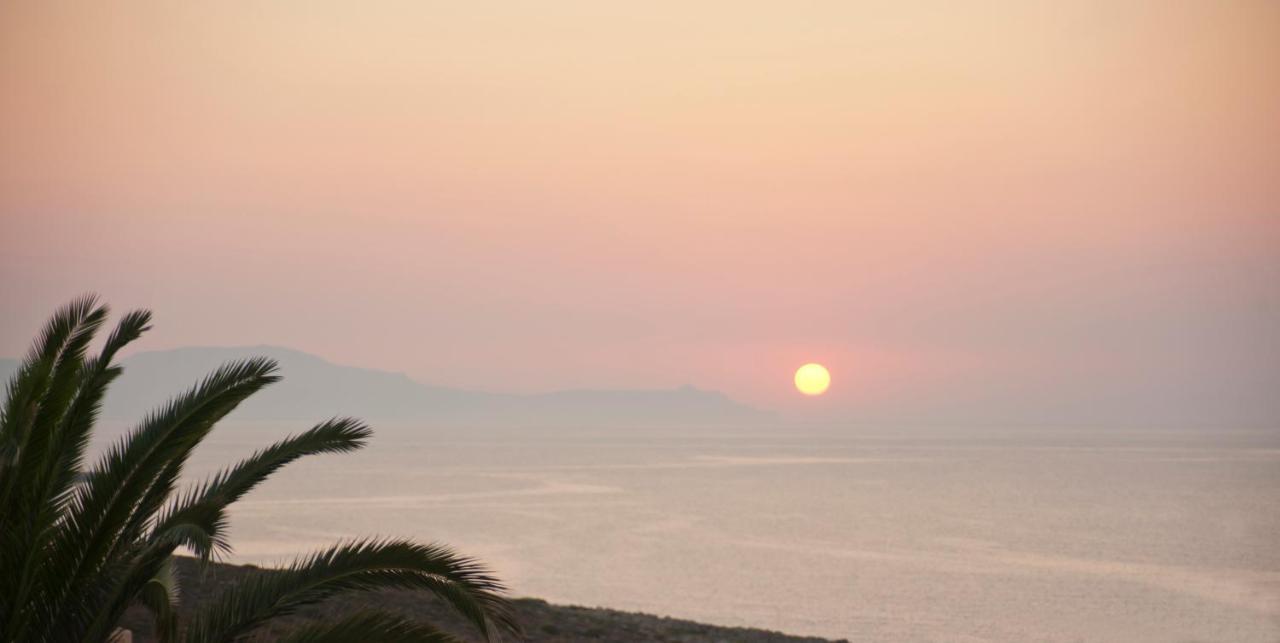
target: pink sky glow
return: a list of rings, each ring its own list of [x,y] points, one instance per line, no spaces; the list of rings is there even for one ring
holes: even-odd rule
[[[498,391],[676,386],[689,383],[783,412],[897,419],[1194,421],[1280,423],[1280,2],[569,2],[447,3],[422,2],[70,3],[21,1],[0,5],[0,356],[18,356],[51,308],[81,292],[98,291],[117,308],[153,307],[157,326],[142,346],[280,344],[339,362],[406,372],[422,382]],[[791,387],[792,369],[808,360],[825,363],[835,379],[827,396],[803,399]]]

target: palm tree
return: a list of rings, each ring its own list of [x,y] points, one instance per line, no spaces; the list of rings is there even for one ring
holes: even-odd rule
[[[152,611],[161,640],[208,643],[244,640],[268,622],[341,594],[395,588],[426,590],[447,602],[489,641],[517,630],[500,583],[482,565],[443,546],[388,539],[351,540],[299,559],[285,569],[260,572],[200,607],[180,629],[176,617],[179,595],[172,557],[182,547],[204,561],[229,552],[226,508],[283,466],[306,455],[347,452],[360,448],[372,433],[361,421],[335,418],[263,449],[197,485],[179,491],[179,478],[189,457],[218,421],[249,396],[278,379],[274,362],[261,358],[228,363],[150,415],[87,467],[84,454],[107,387],[123,370],[113,362],[119,350],[148,330],[151,316],[147,311],[130,312],[120,320],[96,356],[89,356],[89,345],[109,314],[94,296],[72,301],[53,316],[9,383],[0,416],[0,641],[106,641],[130,605],[143,604]],[[456,640],[432,626],[383,611],[369,610],[295,629],[288,640],[313,642],[368,640],[440,642]]]

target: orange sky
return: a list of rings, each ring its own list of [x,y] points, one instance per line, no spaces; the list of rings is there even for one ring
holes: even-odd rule
[[[404,371],[425,382],[498,390],[697,385],[780,410],[900,419],[961,417],[984,421],[1100,414],[1140,421],[1190,413],[1232,421],[1280,421],[1280,152],[1280,4],[1273,2],[542,2],[6,3],[0,6],[0,284],[0,355],[18,355],[48,310],[76,293],[96,289],[119,307],[153,306],[159,321],[146,346],[280,343],[350,364]],[[827,363],[836,380],[824,399],[801,399],[790,388],[791,369],[807,360]]]

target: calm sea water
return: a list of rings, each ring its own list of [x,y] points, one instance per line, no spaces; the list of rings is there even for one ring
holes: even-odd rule
[[[236,561],[274,565],[302,551],[354,535],[383,534],[444,541],[493,565],[518,595],[863,641],[1279,641],[1280,637],[1280,436],[1273,432],[1009,431],[965,432],[811,428],[745,432],[585,432],[449,430],[384,425],[369,448],[355,455],[323,456],[293,466],[236,506],[233,516]],[[208,472],[299,426],[232,426],[221,427],[192,466]]]

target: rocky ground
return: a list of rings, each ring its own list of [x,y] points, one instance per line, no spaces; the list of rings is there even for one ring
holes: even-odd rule
[[[713,626],[690,621],[608,609],[553,605],[538,599],[515,599],[515,612],[524,629],[525,640],[535,642],[599,641],[608,643],[653,642],[678,642],[823,643],[827,639],[793,636],[765,630]],[[322,606],[269,632],[264,632],[263,640],[271,640],[273,633],[278,633],[303,619],[314,618],[322,613],[329,616],[356,609],[375,606],[425,619],[467,640],[476,640],[475,634],[443,605],[431,598],[403,592],[385,592]],[[189,613],[194,606],[212,598],[220,589],[234,584],[240,577],[258,570],[249,566],[211,565],[202,573],[191,559],[181,558],[179,567],[183,596],[183,613]],[[154,641],[149,624],[149,614],[136,608],[128,614],[123,625],[133,631],[135,643]]]

